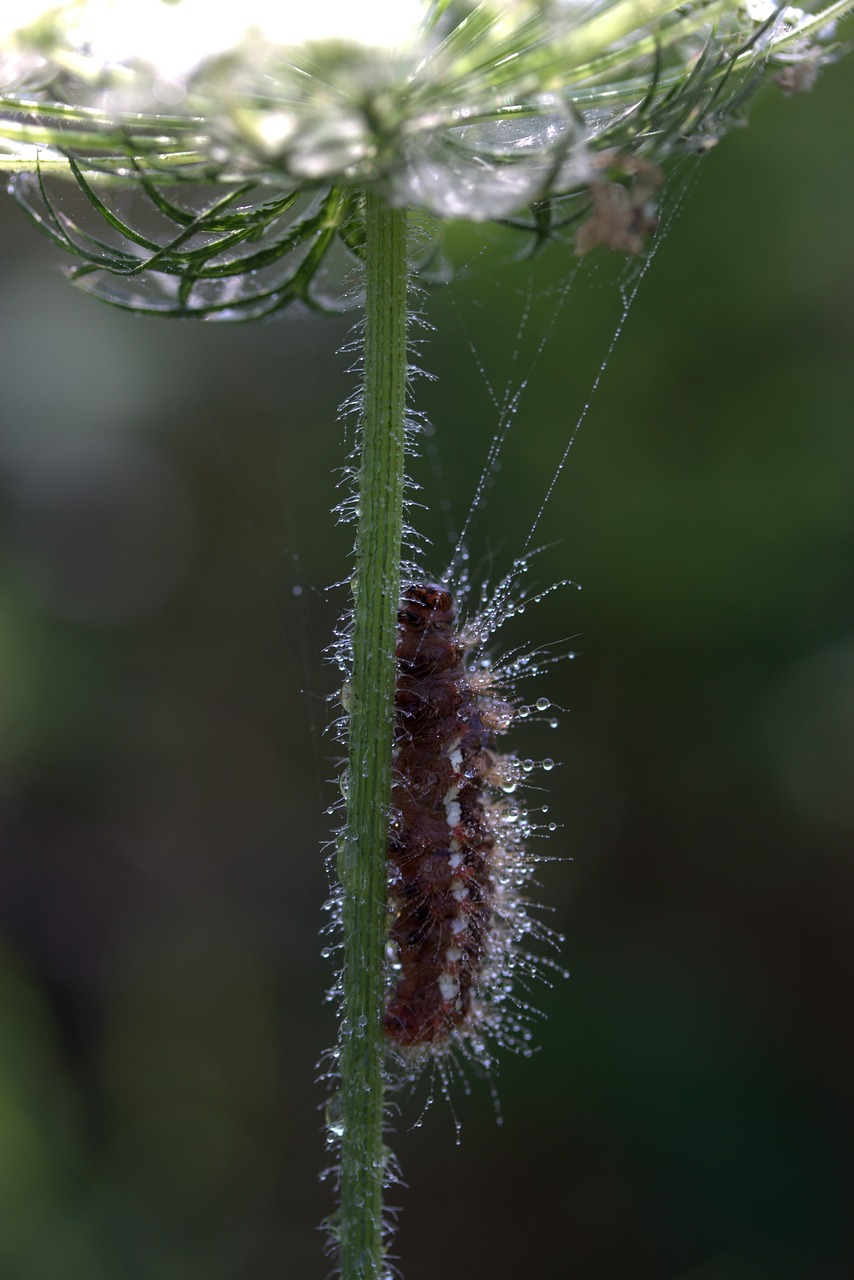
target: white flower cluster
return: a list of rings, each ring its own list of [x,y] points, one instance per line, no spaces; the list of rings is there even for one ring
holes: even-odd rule
[[[311,4],[283,3],[279,0],[241,0],[240,5],[212,4],[207,0],[73,0],[58,4],[43,0],[16,0],[0,18],[0,45],[76,59],[104,67],[131,66],[144,67],[157,77],[189,80],[211,59],[260,41],[282,47],[296,47],[319,41],[332,40],[385,49],[411,42],[422,20],[425,6],[421,0],[377,0],[363,5],[346,0],[327,0]]]
[[[581,129],[551,88],[539,90],[540,73],[493,77],[489,65],[539,47],[541,56],[557,27],[591,6],[568,0],[555,4],[508,0],[317,0],[313,5],[254,0],[226,6],[197,0],[75,0],[61,5],[24,0],[0,29],[0,80],[6,93],[56,89],[64,101],[100,112],[119,126],[130,117],[184,116],[208,135],[207,154],[221,179],[253,177],[280,185],[341,181],[356,185],[380,181],[392,202],[417,204],[447,216],[501,217],[537,196],[548,172],[575,183],[581,175]],[[517,106],[520,89],[529,97],[522,119],[491,119],[496,108]],[[567,162],[555,166],[552,153],[567,139]]]
[[[366,5],[337,0],[301,4],[271,0],[243,0],[237,4],[218,4],[203,0],[69,0],[58,4],[43,0],[14,0],[0,19],[0,92],[24,91],[33,85],[47,84],[62,74],[74,76],[81,105],[102,105],[107,111],[163,111],[169,107],[197,111],[207,75],[217,63],[227,59],[234,71],[267,61],[273,51],[303,50],[327,41],[371,51],[373,57],[412,45],[425,12],[424,0],[374,0]]]
[[[762,61],[776,57],[787,93],[807,86],[825,57],[816,16],[764,0],[355,0],[246,0],[226,5],[203,0],[15,0],[0,18],[0,91],[14,112],[14,96],[86,109],[127,138],[146,126],[193,129],[192,149],[211,175],[224,180],[249,178],[283,187],[330,184],[378,187],[392,203],[418,206],[447,217],[503,218],[549,195],[587,188],[602,175],[598,152],[629,154],[637,144],[649,161],[663,160],[674,146],[689,146],[693,130],[707,137],[726,127],[725,111],[702,119],[695,84],[688,118],[678,119],[678,90],[700,66],[713,102],[715,78],[733,85]],[[28,137],[18,124],[13,146],[19,159]],[[670,113],[661,122],[652,116],[657,101]],[[824,11],[830,18],[846,6],[839,0]],[[32,146],[45,136],[31,133]]]

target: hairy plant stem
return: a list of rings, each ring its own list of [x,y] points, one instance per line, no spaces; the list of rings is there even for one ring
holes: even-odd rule
[[[384,1070],[383,1001],[383,960],[387,931],[387,845],[392,762],[396,624],[399,604],[404,482],[404,431],[407,367],[406,337],[407,301],[406,214],[370,194],[366,195],[366,300],[363,399],[360,429],[352,670],[349,698],[347,823],[339,860],[339,873],[343,891],[343,1010],[340,1067],[340,1203],[338,1228],[342,1280],[376,1280],[383,1275],[382,1193],[387,1155],[382,1137]]]

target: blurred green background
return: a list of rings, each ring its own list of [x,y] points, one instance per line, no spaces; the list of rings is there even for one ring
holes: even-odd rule
[[[843,1280],[851,1275],[851,978],[854,814],[854,247],[854,83],[846,61],[824,74],[814,93],[788,102],[769,91],[742,130],[676,181],[681,208],[648,273],[537,536],[548,545],[532,572],[542,586],[568,575],[585,587],[556,593],[507,630],[507,644],[575,639],[579,660],[557,666],[530,691],[560,705],[558,729],[518,725],[512,740],[520,754],[560,761],[530,798],[558,822],[541,888],[573,979],[533,991],[540,1053],[532,1060],[503,1059],[500,1128],[485,1083],[454,1091],[463,1142],[441,1097],[419,1127],[420,1102],[401,1097],[398,1258],[406,1280],[552,1275],[594,1280]],[[346,450],[335,409],[349,390],[348,323],[307,317],[254,327],[193,326],[124,316],[80,295],[63,281],[58,256],[6,199],[0,206],[0,513],[0,1274],[4,1280],[320,1280],[329,1273],[316,1225],[330,1208],[315,1063],[335,1035],[319,935],[339,750],[327,727],[337,672],[323,657],[342,606],[351,535],[331,514]],[[497,420],[486,383],[526,390],[493,487],[470,536],[473,563],[495,575],[517,554],[609,343],[635,264],[594,254],[560,303],[571,257],[552,250],[529,270],[494,233],[455,238],[460,280],[426,297],[421,402],[434,426],[414,471],[423,488],[414,523],[434,540],[434,573],[444,567],[449,526],[464,517]]]

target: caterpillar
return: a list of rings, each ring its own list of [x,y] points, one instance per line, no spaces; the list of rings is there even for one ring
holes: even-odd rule
[[[471,661],[484,639],[478,628],[458,628],[455,602],[447,586],[423,581],[405,587],[400,601],[396,655],[394,770],[388,843],[389,973],[384,1032],[392,1047],[405,1054],[440,1056],[459,1045],[488,1066],[488,1037],[518,1048],[529,1036],[513,1009],[509,973],[520,960],[519,945],[524,934],[543,931],[532,921],[522,890],[534,863],[523,841],[528,828],[517,802],[506,799],[516,790],[523,766],[514,756],[499,755],[495,741],[513,722],[517,708],[502,695],[501,678],[486,664]]]

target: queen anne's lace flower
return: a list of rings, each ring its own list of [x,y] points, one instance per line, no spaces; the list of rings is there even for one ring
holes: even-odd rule
[[[654,223],[651,176],[675,153],[705,149],[722,134],[769,68],[787,93],[808,86],[829,56],[833,18],[849,6],[841,0],[814,14],[757,0],[400,0],[315,0],[301,5],[264,0],[214,6],[205,0],[79,0],[57,5],[20,0],[0,21],[0,112],[0,162],[6,169],[72,173],[94,195],[97,174],[134,182],[245,184],[264,188],[271,221],[281,218],[281,200],[304,194],[312,203],[311,233],[354,225],[353,194],[373,188],[394,205],[416,207],[443,217],[521,221],[541,236],[583,217],[585,202],[593,208],[580,242],[635,250]],[[219,267],[219,284],[205,301],[182,297],[179,309],[207,314],[226,301],[234,274]],[[125,262],[100,260],[97,268],[139,275],[143,236],[131,234],[132,256]],[[160,275],[182,275],[181,264],[156,235],[153,240]],[[54,237],[69,240],[70,225],[44,209],[34,214]],[[31,205],[45,205],[45,186],[18,180],[16,193]],[[263,231],[255,202],[253,236]]]

